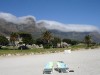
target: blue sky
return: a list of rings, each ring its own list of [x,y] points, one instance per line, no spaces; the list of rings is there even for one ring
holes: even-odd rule
[[[18,17],[23,16],[29,15],[33,15],[38,20],[51,20],[60,22],[66,24],[84,24],[93,25],[99,27],[100,23],[100,0],[0,0],[0,12],[3,12],[10,13]]]

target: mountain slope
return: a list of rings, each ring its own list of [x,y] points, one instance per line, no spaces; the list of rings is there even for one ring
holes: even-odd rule
[[[56,30],[49,30],[53,35],[59,37],[63,39],[65,38],[70,39],[83,41],[85,36],[88,35],[92,36],[92,40],[93,42],[97,42],[100,43],[100,34],[97,32],[63,32]]]
[[[36,21],[31,17],[28,17],[24,18],[22,22],[18,23],[20,22],[16,23],[12,22],[9,22],[4,19],[0,18],[0,34],[3,35],[8,36],[13,32],[24,32],[31,33],[34,37],[35,35],[35,37],[40,35],[42,30],[36,27]]]
[[[33,16],[27,16],[16,18],[14,15],[15,19],[14,20],[11,16],[9,21],[9,17],[9,16],[7,16],[8,18],[6,18],[0,17],[0,33],[1,35],[10,36],[11,32],[27,32],[32,34],[34,38],[36,38],[40,37],[43,32],[47,30],[51,32],[52,32],[53,36],[55,36],[59,37],[63,39],[63,38],[67,38],[77,40],[83,40],[84,38],[84,36],[89,35],[91,35],[93,39],[93,41],[100,42],[100,33],[97,31],[99,31],[97,27],[89,25],[85,25],[73,24],[65,24],[67,25],[57,22],[53,21],[49,21],[45,20],[37,21],[36,20]]]

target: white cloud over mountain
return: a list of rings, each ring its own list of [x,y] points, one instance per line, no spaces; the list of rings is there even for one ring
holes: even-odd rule
[[[17,17],[9,13],[6,13],[0,12],[0,18],[2,18],[6,20],[7,21],[15,23],[27,23],[27,21],[29,22],[29,20],[25,20],[27,19],[25,18],[30,18],[34,19],[34,20],[37,24],[38,27],[44,27],[48,29],[52,29],[53,30],[54,29],[59,30],[65,32],[75,31],[78,32],[88,32],[95,31],[99,31],[99,30],[96,26],[92,25],[76,24],[63,24],[55,21],[41,20],[36,22],[36,21],[35,17],[31,15],[19,17]]]
[[[12,22],[16,22],[17,21],[17,17],[9,13],[6,13],[0,12],[0,18],[2,18],[6,20],[7,21]]]
[[[42,20],[37,22],[40,26],[42,22],[43,24],[41,25],[44,25],[39,27],[43,27],[43,26],[48,29],[52,29],[53,30],[54,29],[59,30],[65,32],[71,32],[75,31],[76,32],[88,32],[95,31],[99,31],[99,29],[95,26],[91,25],[77,24],[64,24],[54,21]]]
[[[27,23],[26,18],[34,18],[32,19],[36,20],[34,16],[29,15],[27,16],[17,17],[9,13],[6,13],[0,12],[0,18],[2,18],[9,22],[18,23],[26,23],[26,21]]]

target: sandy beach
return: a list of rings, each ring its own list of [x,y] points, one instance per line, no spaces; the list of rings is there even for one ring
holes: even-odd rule
[[[56,62],[57,61],[63,61],[68,65],[70,70],[74,70],[74,72],[64,73],[58,73],[58,72],[54,70],[55,71],[51,74],[54,75],[100,75],[100,49],[91,49],[93,50],[89,49],[91,50],[83,50],[73,51],[69,54],[66,53],[66,55],[64,52],[58,53],[45,54],[39,55],[31,55],[21,56],[17,56],[11,57],[13,56],[7,57],[0,57],[0,75],[43,75],[43,69],[45,64],[50,61]],[[46,73],[45,75],[47,75]]]

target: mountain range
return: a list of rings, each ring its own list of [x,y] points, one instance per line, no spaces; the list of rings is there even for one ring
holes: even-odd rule
[[[44,20],[36,21],[36,19],[32,16],[20,17],[20,18],[16,20],[12,19],[14,20],[10,20],[6,18],[0,16],[0,35],[9,36],[11,36],[9,35],[13,32],[25,32],[30,33],[32,34],[34,38],[36,38],[40,37],[43,32],[47,30],[51,32],[53,36],[56,36],[62,39],[66,38],[68,39],[79,40],[83,40],[84,38],[84,36],[89,35],[91,35],[93,40],[93,41],[98,42],[100,43],[100,33],[99,33],[97,28],[93,26],[81,25],[82,26],[78,25],[72,25],[74,24],[68,25],[70,24],[66,25],[55,21],[50,21]],[[78,26],[79,28],[79,29],[77,28]]]

